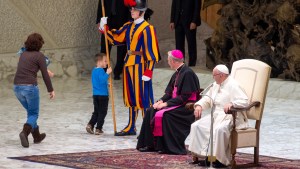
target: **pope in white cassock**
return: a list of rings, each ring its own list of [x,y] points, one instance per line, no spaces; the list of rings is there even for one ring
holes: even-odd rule
[[[213,114],[214,121],[213,128],[213,156],[216,156],[217,161],[213,163],[213,167],[217,168],[229,166],[231,160],[230,141],[230,134],[232,129],[233,121],[232,115],[225,113],[233,106],[237,107],[248,106],[248,98],[245,92],[239,85],[229,74],[228,68],[224,65],[217,65],[213,70],[213,77],[215,81],[212,86],[204,97],[194,104],[194,111],[195,117],[200,119],[196,121],[192,124],[190,133],[188,138],[185,143],[188,144],[188,148],[192,153],[197,155],[204,156],[210,155],[210,144],[209,146],[211,115],[208,115],[202,118],[201,119],[202,110],[210,108],[215,104],[215,108]],[[245,113],[238,113],[237,117],[236,126],[238,129],[247,128],[248,126],[248,121]],[[206,158],[206,162],[200,161],[194,158],[194,162],[201,166],[205,165],[209,165]]]

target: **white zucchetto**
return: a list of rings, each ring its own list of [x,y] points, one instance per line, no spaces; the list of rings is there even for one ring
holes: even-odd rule
[[[229,74],[229,70],[228,69],[225,65],[221,64],[220,64],[215,67],[218,71],[219,71],[225,74]]]

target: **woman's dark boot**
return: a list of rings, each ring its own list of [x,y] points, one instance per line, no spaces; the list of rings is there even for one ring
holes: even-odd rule
[[[30,125],[26,123],[25,123],[23,127],[23,129],[19,135],[21,141],[21,145],[24,147],[28,148],[29,147],[28,136],[30,133],[32,129],[31,125]]]
[[[34,131],[31,132],[34,139],[34,143],[40,143],[46,136],[46,134],[44,133],[40,134],[39,130],[39,126],[36,128],[32,130]]]

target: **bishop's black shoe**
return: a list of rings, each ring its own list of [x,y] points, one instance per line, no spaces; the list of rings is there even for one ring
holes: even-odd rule
[[[159,150],[158,153],[161,154],[166,154],[166,152],[162,150]]]
[[[153,152],[156,150],[154,148],[148,147],[147,146],[145,147],[137,149],[141,152]]]
[[[136,132],[135,131],[131,131],[125,132],[126,131],[123,131],[115,133],[115,136],[123,136],[132,135],[136,135]]]

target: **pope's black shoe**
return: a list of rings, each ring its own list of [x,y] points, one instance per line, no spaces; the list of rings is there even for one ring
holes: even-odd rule
[[[193,165],[194,164],[198,164],[199,162],[199,160],[197,156],[192,156],[192,158],[193,160],[188,163]]]
[[[202,166],[206,167],[210,166],[210,161],[209,163],[208,158],[204,159],[206,160],[199,160],[198,162],[198,166]]]
[[[132,135],[136,135],[136,132],[135,131],[131,131],[125,132],[126,131],[123,131],[115,133],[115,136],[123,136]]]
[[[213,163],[213,167],[216,168],[226,168],[227,166],[223,164],[217,160],[215,160],[217,161]]]
[[[194,164],[198,164],[199,163],[198,159],[197,161],[190,161],[189,164],[194,165]]]

